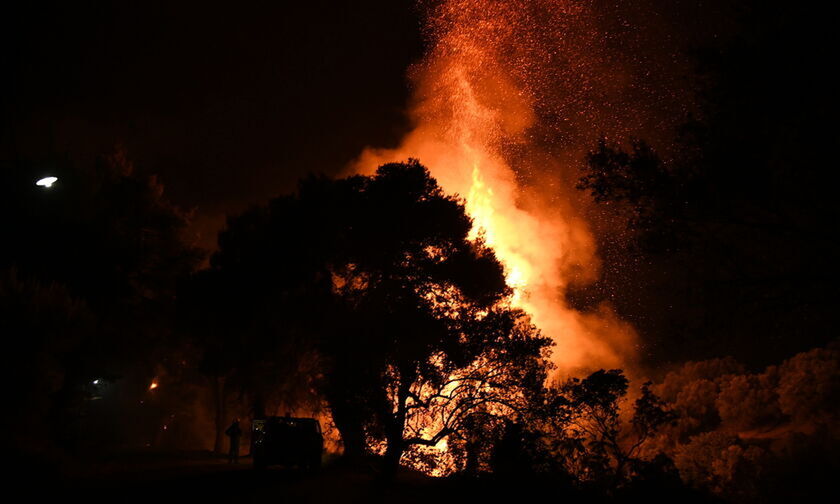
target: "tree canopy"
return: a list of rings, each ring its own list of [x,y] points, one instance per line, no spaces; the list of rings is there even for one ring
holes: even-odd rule
[[[55,450],[57,440],[62,449],[91,442],[91,438],[124,435],[123,428],[97,432],[90,417],[83,422],[97,393],[91,383],[102,384],[130,375],[139,376],[140,388],[177,343],[171,326],[177,282],[191,272],[202,256],[185,235],[189,216],[163,198],[163,186],[153,177],[139,176],[121,149],[99,158],[93,166],[79,166],[60,160],[42,164],[20,161],[5,161],[0,171],[3,193],[0,203],[4,230],[11,236],[0,250],[0,328],[12,360],[3,368],[7,383],[16,383],[12,401],[16,404],[27,434],[32,431],[36,441],[19,449]],[[58,176],[58,181],[51,187],[36,186],[34,182],[45,175]],[[120,405],[134,406],[126,399]],[[76,428],[87,427],[85,434]]]
[[[834,163],[830,147],[836,141],[829,125],[833,114],[824,101],[829,94],[822,72],[822,57],[813,49],[829,31],[809,30],[806,37],[796,26],[810,26],[813,17],[805,10],[784,12],[760,3],[751,4],[739,37],[695,50],[698,111],[674,131],[671,143],[653,146],[640,139],[620,145],[602,140],[588,155],[578,187],[591,193],[594,200],[627,222],[626,228],[603,238],[599,248],[606,264],[621,265],[607,270],[596,288],[613,294],[620,314],[646,334],[653,359],[684,360],[731,354],[750,365],[763,366],[796,352],[829,342],[832,324],[832,293],[837,280],[836,245],[827,232],[838,218],[834,184],[825,183],[825,167]],[[756,348],[755,334],[772,343]],[[787,69],[780,73],[779,62],[784,61]]]
[[[314,385],[325,397],[348,454],[358,454],[381,445],[393,465],[413,445],[433,446],[459,430],[466,417],[479,412],[490,414],[497,408],[516,409],[516,398],[525,399],[524,387],[541,387],[546,374],[543,354],[548,344],[522,313],[506,304],[510,291],[505,282],[503,267],[483,241],[468,238],[472,223],[458,197],[445,195],[425,167],[415,160],[380,166],[374,175],[332,180],[315,176],[303,180],[296,194],[273,199],[266,207],[254,208],[231,220],[219,240],[220,249],[212,259],[212,272],[225,281],[230,307],[245,326],[258,324],[263,337],[293,341],[298,352],[315,351],[319,365]],[[418,422],[419,416],[440,414],[439,422]]]

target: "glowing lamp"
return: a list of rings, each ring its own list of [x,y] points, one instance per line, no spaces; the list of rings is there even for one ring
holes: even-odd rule
[[[58,179],[58,178],[53,176],[49,176],[40,179],[36,181],[36,185],[39,186],[46,188],[50,188]]]

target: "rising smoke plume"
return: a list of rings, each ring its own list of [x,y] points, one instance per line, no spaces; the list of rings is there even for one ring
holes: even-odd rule
[[[408,72],[414,95],[408,111],[414,126],[396,149],[367,148],[353,165],[353,171],[368,174],[382,163],[414,157],[428,166],[446,192],[459,194],[475,224],[474,234],[482,234],[506,267],[508,283],[515,289],[515,302],[530,313],[535,324],[556,343],[552,359],[563,375],[604,367],[635,368],[639,339],[631,326],[619,318],[607,302],[586,312],[573,309],[564,296],[569,287],[596,281],[600,266],[586,200],[574,188],[582,155],[601,135],[619,141],[633,137],[660,138],[684,112],[684,99],[658,70],[673,63],[673,54],[650,50],[653,25],[646,7],[611,3],[539,0],[507,2],[486,2],[475,0],[451,0],[423,4],[428,49],[425,58]]]

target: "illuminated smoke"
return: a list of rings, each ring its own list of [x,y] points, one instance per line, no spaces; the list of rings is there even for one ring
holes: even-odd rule
[[[425,164],[446,191],[460,195],[475,223],[474,234],[482,233],[506,267],[508,283],[515,288],[515,302],[527,310],[538,327],[556,342],[552,358],[563,374],[601,367],[632,366],[637,352],[637,338],[631,326],[619,319],[607,304],[585,313],[571,308],[564,297],[568,288],[597,280],[599,266],[594,237],[586,216],[586,203],[575,189],[577,163],[600,135],[619,140],[664,128],[661,99],[650,87],[663,88],[654,78],[639,78],[639,69],[654,64],[645,58],[628,55],[640,38],[636,32],[605,32],[604,18],[614,25],[620,13],[600,11],[595,2],[565,1],[531,1],[485,2],[477,0],[450,0],[428,6],[425,27],[429,45],[426,57],[409,71],[414,92],[409,114],[415,126],[396,149],[366,149],[353,166],[355,172],[370,173],[380,164],[415,157]]]

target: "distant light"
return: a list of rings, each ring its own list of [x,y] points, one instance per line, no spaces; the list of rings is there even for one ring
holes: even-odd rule
[[[59,178],[52,176],[48,176],[50,177],[45,177],[38,180],[36,183],[37,186],[41,186],[46,188],[50,188],[58,179]]]
[[[157,388],[158,388],[159,385],[158,385],[157,381],[154,381],[150,384],[149,389],[149,390],[153,390]]]
[[[98,385],[100,382],[100,380],[98,379],[94,379],[92,383],[95,385]]]

